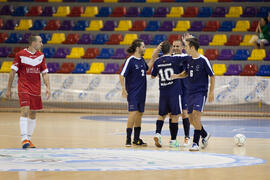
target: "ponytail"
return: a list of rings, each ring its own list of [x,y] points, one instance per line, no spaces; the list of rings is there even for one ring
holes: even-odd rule
[[[128,53],[133,54],[136,50],[137,47],[140,47],[143,41],[139,39],[137,39],[133,41],[131,45],[127,50]]]

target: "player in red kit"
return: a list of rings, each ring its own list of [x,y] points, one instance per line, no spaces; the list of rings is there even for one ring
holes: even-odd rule
[[[35,148],[35,147],[30,140],[36,125],[36,110],[42,109],[41,91],[41,87],[40,72],[42,75],[43,79],[46,86],[46,91],[47,99],[49,99],[51,93],[50,90],[50,86],[48,74],[48,70],[46,64],[44,54],[40,50],[43,46],[41,37],[37,35],[32,35],[29,39],[29,47],[22,50],[18,52],[15,56],[9,77],[8,85],[6,93],[6,97],[10,99],[12,94],[11,89],[15,74],[16,72],[18,75],[18,93],[21,110],[20,124],[20,128],[22,139],[22,148]]]

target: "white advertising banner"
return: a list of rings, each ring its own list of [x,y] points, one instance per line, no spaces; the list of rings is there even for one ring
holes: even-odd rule
[[[119,75],[107,75],[85,74],[50,74],[51,89],[52,97],[48,100],[45,99],[45,87],[42,82],[42,91],[43,101],[56,102],[90,102],[115,103],[126,102],[126,99],[121,97],[121,87],[119,79]],[[215,95],[215,100],[212,104],[239,104],[252,103],[262,101],[263,103],[270,104],[270,78],[265,77],[229,76],[216,76]],[[159,95],[158,79],[153,79],[149,76],[147,76],[147,98],[146,103],[158,103]],[[5,93],[8,81],[8,74],[3,72],[0,76],[0,94],[1,98],[5,97]],[[12,86],[13,96],[14,99],[18,98],[17,93],[17,77],[16,77]]]

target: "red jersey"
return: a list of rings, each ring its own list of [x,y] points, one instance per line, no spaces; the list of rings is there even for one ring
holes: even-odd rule
[[[17,72],[18,74],[18,93],[27,93],[31,95],[41,96],[41,86],[40,73],[47,73],[48,71],[45,60],[44,55],[42,52],[38,51],[34,54],[27,50],[28,49],[24,49],[16,53],[16,54],[11,68]]]

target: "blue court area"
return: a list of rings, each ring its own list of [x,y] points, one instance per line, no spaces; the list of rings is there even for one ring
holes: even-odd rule
[[[233,137],[234,135],[239,133],[243,134],[248,138],[265,138],[270,139],[270,119],[255,119],[257,118],[251,119],[247,118],[237,119],[230,118],[230,117],[226,118],[210,117],[211,118],[203,117],[202,121],[205,129],[210,132],[212,136],[217,137]],[[127,116],[82,116],[81,119],[85,120],[98,121],[116,122],[120,122],[127,123]],[[153,131],[142,131],[141,135],[153,135],[155,130],[156,116],[151,117],[147,116],[142,119],[143,124],[153,124]],[[170,135],[167,124],[165,123],[169,123],[167,118],[163,127],[162,136],[168,136]],[[182,128],[180,128],[178,132],[179,137],[184,135]],[[182,125],[182,121],[180,120],[178,125]],[[191,134],[193,134],[193,129],[191,125]]]

